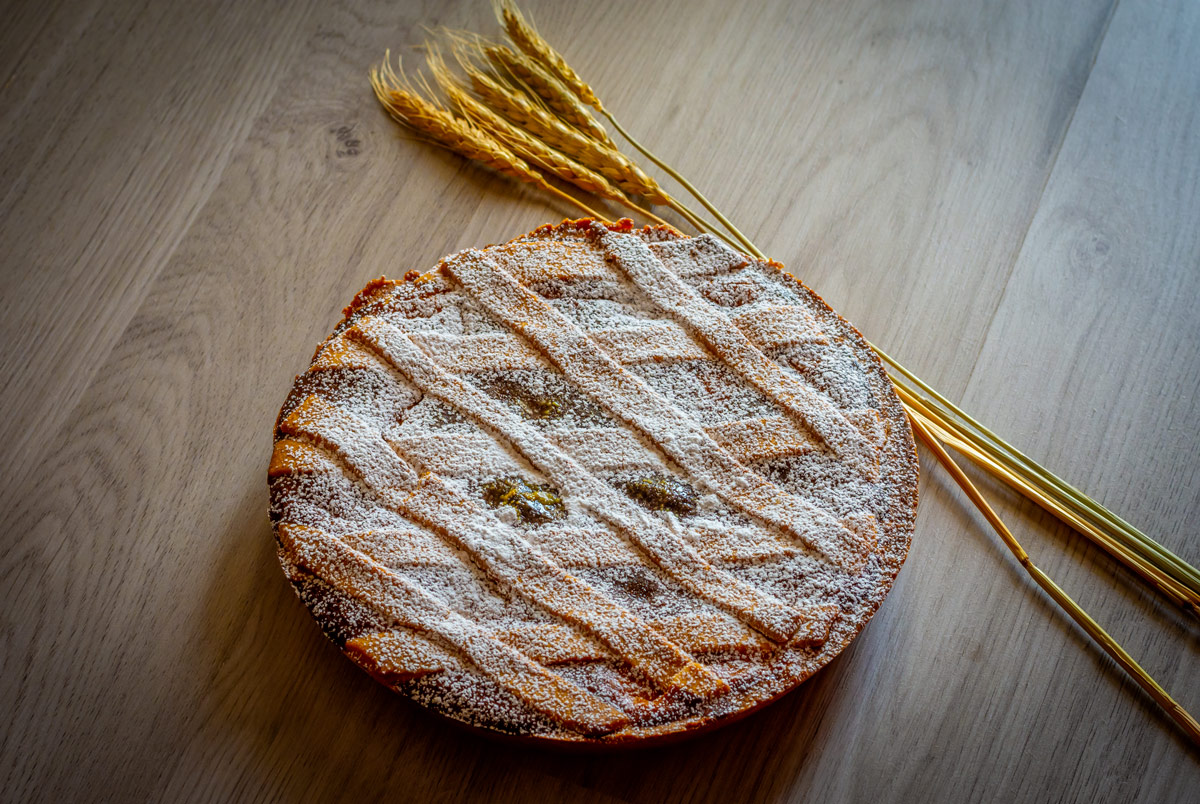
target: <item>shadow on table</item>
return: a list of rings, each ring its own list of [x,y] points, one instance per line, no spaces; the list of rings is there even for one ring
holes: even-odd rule
[[[203,632],[193,644],[212,652],[192,658],[201,666],[214,667],[209,711],[202,713],[200,731],[170,777],[166,794],[211,787],[228,777],[229,792],[241,798],[412,800],[728,801],[774,799],[799,776],[825,709],[836,693],[839,660],[774,705],[726,728],[674,745],[631,752],[574,756],[496,742],[460,730],[372,681],[326,640],[279,570],[262,494],[253,494],[238,508],[224,537],[225,554],[216,570]]]

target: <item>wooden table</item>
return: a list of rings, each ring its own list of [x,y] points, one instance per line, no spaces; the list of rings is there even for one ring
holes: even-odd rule
[[[1200,801],[1200,753],[1025,575],[946,475],[925,456],[919,521],[908,562],[887,602],[853,647],[782,703],[737,725],[677,747],[620,756],[572,758],[495,745],[456,731],[372,682],[322,637],[277,568],[266,510],[265,472],[273,419],[290,383],[356,290],[377,274],[400,275],[461,247],[504,240],[573,209],[411,139],[379,110],[365,73],[385,52],[419,44],[424,23],[499,33],[484,0],[400,5],[393,0],[149,3],[64,0],[19,4],[0,15],[0,259],[3,300],[3,510],[0,776],[4,800],[435,800]],[[628,125],[708,191],[766,252],[786,263],[874,340],[1009,438],[1196,564],[1200,551],[1200,3],[1151,0],[832,2],[570,4],[528,0],[536,21]],[[1200,625],[1151,594],[1088,543],[996,484],[976,475],[1033,556],[1193,712],[1200,712]]]

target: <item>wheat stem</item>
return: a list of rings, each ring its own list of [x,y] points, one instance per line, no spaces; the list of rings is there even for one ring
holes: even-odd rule
[[[946,420],[940,412],[927,406],[921,398],[902,383],[896,385],[896,389],[907,410],[923,417],[938,438],[980,465],[992,474],[1011,486],[1074,529],[1089,537],[1105,550],[1124,563],[1145,581],[1188,612],[1200,617],[1200,597],[1177,579],[1130,551],[1120,542],[1107,533],[1063,506],[1061,502],[1016,473],[999,458],[956,435],[953,423]]]
[[[719,237],[736,250],[739,246],[730,237],[710,223],[702,218],[688,207],[673,197],[668,195],[667,200],[668,205],[692,224],[698,231],[710,233]]]
[[[571,203],[584,212],[588,216],[598,220],[605,220],[606,217],[586,204],[567,193],[547,183],[542,187],[558,197]]]
[[[1200,605],[1200,595],[1188,587],[1185,579],[1170,575],[1168,570],[1149,562],[1144,556],[1131,551],[1124,542],[1113,537],[1095,523],[1084,517],[1055,495],[1038,486],[1009,463],[989,445],[965,440],[957,429],[957,425],[901,381],[895,387],[908,408],[914,409],[936,424],[943,440],[970,459],[984,466],[1001,479],[1023,492],[1023,494],[1079,531],[1099,542],[1108,551],[1138,570],[1143,569],[1157,581],[1169,584],[1177,593],[1187,599],[1182,602],[1189,607]]]
[[[632,145],[652,162],[678,182],[682,186],[698,201],[752,254],[760,259],[767,259],[765,255],[735,226],[690,182],[676,170],[656,156],[635,139],[622,127],[614,116],[606,110],[600,110],[618,132]]]
[[[934,436],[930,433],[922,415],[910,413],[910,420],[916,433],[986,519],[1026,571],[1084,630],[1120,666],[1170,715],[1196,745],[1200,745],[1200,724],[1178,703],[1091,617],[1063,590],[1039,568],[1034,563],[1011,532]]]
[[[1109,539],[1100,545],[1110,550],[1107,544],[1116,541],[1128,552],[1136,554],[1190,590],[1194,597],[1200,597],[1200,571],[1099,503],[1028,457],[963,411],[879,348],[872,345],[873,350],[904,378],[937,401],[925,400],[931,407],[939,408],[958,438],[990,455],[1025,480],[1026,484],[1038,489],[1041,495],[1054,500],[1091,526],[1082,530],[1084,535],[1093,536],[1095,530],[1103,531]],[[1113,553],[1119,558],[1124,558],[1120,553]]]

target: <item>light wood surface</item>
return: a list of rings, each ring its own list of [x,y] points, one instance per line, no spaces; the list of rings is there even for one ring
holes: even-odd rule
[[[1024,575],[947,477],[924,457],[920,516],[908,562],[884,607],[850,649],[799,690],[763,713],[693,742],[638,754],[574,758],[492,744],[458,732],[372,682],[323,638],[277,568],[267,515],[265,474],[273,418],[293,378],[366,280],[426,267],[454,249],[504,240],[572,210],[405,136],[375,105],[365,72],[384,53],[419,44],[424,24],[496,31],[487,2],[102,3],[16,3],[0,17],[0,276],[2,509],[7,521],[0,559],[0,800],[1143,801],[1200,801],[1200,753]],[[1196,564],[1200,554],[1200,5],[1184,0],[826,2],[574,4],[527,0],[536,22],[628,126],[705,189],[763,250],[787,264],[871,338],[1022,447]],[[1200,625],[1149,594],[1104,555],[995,483],[979,478],[1030,553],[1194,713],[1200,711]]]

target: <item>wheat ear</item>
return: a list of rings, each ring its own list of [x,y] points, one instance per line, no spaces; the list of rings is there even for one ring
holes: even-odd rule
[[[605,109],[593,89],[577,75],[565,60],[536,30],[525,18],[512,0],[493,0],[493,8],[499,20],[504,26],[511,40],[543,75],[552,79],[552,84],[544,87],[540,77],[534,74],[529,78],[518,76],[539,94],[555,92],[566,89],[588,118],[596,122],[581,104],[587,104],[605,116],[617,131],[644,156],[678,182],[728,230],[746,250],[761,259],[766,259],[765,255],[691,183],[681,174],[646,148],[623,128],[613,114]],[[566,105],[566,100],[546,98],[547,102],[559,112],[557,104]],[[695,223],[696,215],[683,212],[681,204],[675,208]],[[512,69],[514,73],[527,67],[517,63]],[[715,231],[715,227],[706,226],[711,231]],[[610,139],[606,143],[615,146]]]
[[[504,26],[512,42],[522,51],[542,65],[583,102],[603,113],[604,109],[599,99],[587,83],[580,78],[561,55],[542,37],[525,17],[512,0],[493,0],[493,7],[497,16]]]
[[[667,225],[666,221],[630,200],[620,189],[603,176],[556,150],[505,119],[467,93],[465,89],[446,66],[436,45],[428,45],[428,62],[430,72],[443,92],[460,113],[481,129],[502,142],[521,157],[560,179],[596,196],[617,202],[659,224]]]
[[[370,71],[370,81],[378,100],[394,118],[456,153],[478,162],[499,173],[546,190],[579,208],[592,217],[603,218],[596,211],[550,184],[527,163],[500,142],[467,120],[457,117],[419,94],[401,70],[399,76],[391,67],[389,51],[383,63]]]
[[[680,214],[699,231],[714,233],[736,247],[730,239],[690,209],[668,194],[648,175],[612,145],[602,128],[605,140],[599,140],[585,133],[586,129],[570,125],[565,116],[551,111],[555,107],[546,96],[559,101],[558,108],[581,112],[585,117],[576,119],[594,122],[589,113],[561,84],[525,56],[506,47],[491,45],[477,36],[445,31],[454,43],[455,56],[469,77],[476,92],[513,123],[566,154],[583,166],[599,173],[627,194],[641,196],[651,203],[669,206]],[[506,86],[475,66],[467,51],[480,53],[498,70],[529,89],[529,94]],[[531,97],[545,101],[544,105],[534,102]],[[533,82],[522,80],[522,74]]]
[[[531,100],[523,93],[505,85],[474,65],[467,54],[456,52],[456,57],[476,94],[489,106],[500,113],[512,123],[603,176],[629,194],[642,196],[654,204],[669,204],[669,199],[658,184],[623,154],[587,136]]]
[[[623,136],[678,181],[704,204],[738,240],[737,244],[712,224],[703,219],[686,205],[663,192],[664,201],[698,229],[718,235],[732,246],[745,248],[763,260],[765,256],[683,178],[667,165],[661,163],[628,135],[605,109],[592,89],[569,66],[563,58],[524,18],[511,0],[494,0],[494,9],[519,51],[501,46],[487,46],[483,48],[489,60],[499,69],[507,72],[528,88],[562,118],[615,152],[620,153],[614,142],[586,108],[585,103],[605,114]],[[628,179],[650,178],[625,157],[629,167],[621,169]],[[628,192],[643,194],[624,184],[616,177],[611,177]]]
[[[576,95],[541,65],[525,54],[503,45],[491,45],[483,48],[487,57],[497,69],[507,73],[526,86],[563,120],[595,139],[611,147],[616,146],[605,129],[592,115]]]

